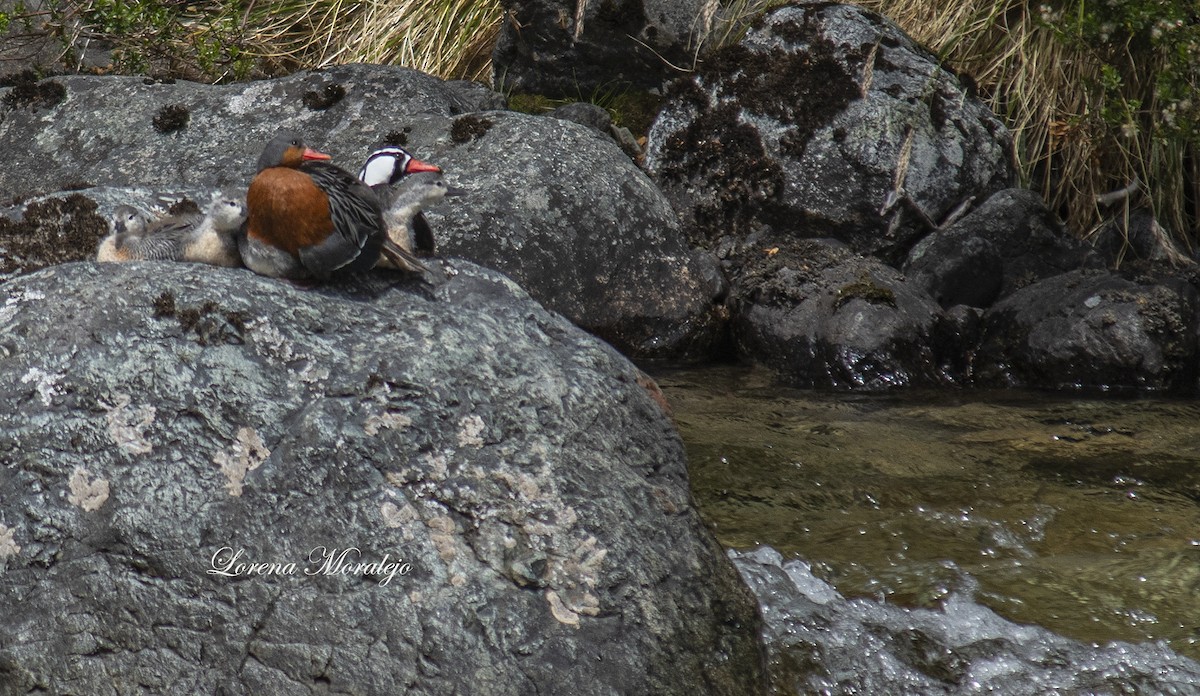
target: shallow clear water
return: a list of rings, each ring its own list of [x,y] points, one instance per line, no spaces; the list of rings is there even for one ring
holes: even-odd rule
[[[873,597],[906,607],[937,607],[955,590],[969,590],[976,600],[1012,621],[1044,626],[1059,634],[1087,642],[1164,640],[1178,654],[1200,659],[1200,401],[1075,399],[1038,393],[952,392],[867,395],[790,390],[773,386],[766,372],[736,368],[706,368],[655,374],[672,406],[690,458],[693,489],[701,510],[725,546],[747,549],[763,543],[811,564],[813,573],[848,597]]]

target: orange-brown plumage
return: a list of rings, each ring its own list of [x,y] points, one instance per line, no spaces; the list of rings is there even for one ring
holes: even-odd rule
[[[239,249],[246,267],[264,275],[293,278],[326,277],[334,273],[367,270],[376,264],[387,236],[379,200],[375,192],[349,173],[329,163],[329,156],[307,148],[298,136],[284,132],[271,139],[259,157],[258,171],[247,192],[248,217],[245,232],[239,239]]]
[[[284,250],[294,255],[303,247],[316,245],[325,240],[334,228],[330,213],[328,196],[314,182],[310,176],[286,165],[264,169],[252,181],[247,194],[247,204],[250,212],[247,225],[247,235],[259,241]]]

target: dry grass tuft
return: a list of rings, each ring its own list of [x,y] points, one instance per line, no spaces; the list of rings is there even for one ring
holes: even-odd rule
[[[1200,156],[1200,134],[1173,131],[1164,115],[1170,105],[1157,98],[1156,82],[1170,69],[1165,56],[1137,44],[1139,36],[1122,36],[1118,27],[1109,43],[1088,44],[1086,34],[1070,34],[1073,20],[1047,5],[1035,6],[1022,0],[968,0],[962,3],[936,3],[925,0],[860,0],[856,3],[891,18],[913,37],[939,54],[950,66],[973,77],[983,97],[1014,133],[1017,159],[1025,184],[1041,192],[1051,208],[1061,213],[1074,233],[1085,237],[1113,216],[1127,215],[1130,207],[1147,205],[1176,241],[1189,248],[1200,234],[1200,172],[1194,168]]]

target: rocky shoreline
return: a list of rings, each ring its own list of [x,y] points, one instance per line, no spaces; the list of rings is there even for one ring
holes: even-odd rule
[[[630,362],[742,359],[769,365],[791,385],[876,390],[919,385],[1200,393],[1197,276],[1194,262],[1122,242],[1134,232],[1109,232],[1097,249],[1069,236],[1035,195],[1015,187],[1008,132],[959,79],[881,17],[846,5],[812,3],[779,9],[669,89],[640,164],[581,108],[549,117],[513,112],[493,90],[390,66],[348,65],[270,80],[216,86],[136,77],[69,75],[0,89],[0,277],[0,385],[12,407],[0,413],[0,553],[9,642],[0,644],[0,682],[26,691],[124,692],[105,683],[109,673],[135,674],[141,690],[244,693],[304,692],[314,683],[366,693],[766,693],[768,683],[756,604],[692,506],[682,448],[653,383]],[[281,128],[296,131],[352,171],[373,148],[394,143],[439,166],[463,195],[428,212],[448,282],[437,287],[382,270],[307,289],[233,269],[174,263],[97,264],[91,259],[117,205],[171,210],[248,183],[261,146]],[[381,567],[400,554],[410,571],[384,586],[366,571],[297,582],[295,571],[315,548],[354,548]],[[544,63],[509,35],[496,54],[512,56],[514,72]],[[214,579],[208,566],[241,549],[251,570]],[[678,43],[677,32],[646,32],[639,35]],[[604,43],[576,45],[580,61]]]
[[[544,304],[638,360],[699,362],[734,357],[766,364],[796,386],[884,389],[902,386],[995,386],[1198,393],[1196,271],[1191,259],[1169,258],[1131,228],[1102,235],[1098,250],[1071,237],[1032,192],[1015,188],[1008,132],[959,79],[884,19],[855,7],[817,3],[778,10],[756,25],[742,43],[716,53],[697,74],[674,82],[648,139],[644,172],[578,108],[551,119],[507,111],[502,96],[475,84],[443,81],[406,69],[355,64],[265,81],[215,86],[127,77],[59,76],[30,89],[0,89],[4,113],[0,134],[9,166],[0,175],[0,189],[27,205],[45,195],[76,201],[61,212],[43,206],[24,222],[25,205],[9,206],[0,239],[12,260],[30,238],[53,237],[51,261],[86,258],[101,221],[119,203],[166,206],[247,182],[256,149],[281,126],[303,132],[350,170],[380,144],[402,144],[441,166],[466,196],[430,212],[442,252],[503,271]]]

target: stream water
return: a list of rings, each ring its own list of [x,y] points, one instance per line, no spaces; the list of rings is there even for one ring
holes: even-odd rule
[[[1187,675],[1180,681],[1112,693],[1200,693],[1200,607],[1200,401],[1078,398],[1027,392],[905,392],[870,395],[793,390],[777,387],[765,371],[731,367],[657,373],[687,447],[694,496],[722,543],[733,550],[766,546],[803,563],[790,569],[793,580],[805,574],[846,602],[860,598],[908,614],[909,625],[923,612],[985,613],[1011,623],[1014,642],[1023,625],[1036,625],[1100,654],[1113,641],[1144,645],[1152,671]]]

